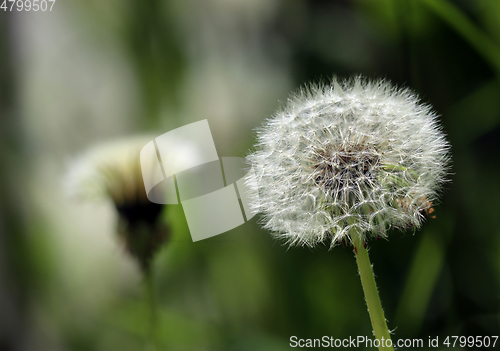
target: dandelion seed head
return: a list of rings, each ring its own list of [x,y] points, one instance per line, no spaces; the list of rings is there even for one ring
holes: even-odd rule
[[[433,202],[437,200],[441,186],[445,182],[449,160],[449,145],[430,106],[422,103],[414,93],[407,89],[398,89],[385,80],[371,81],[358,77],[347,81],[332,80],[331,85],[314,85],[303,88],[279,111],[259,129],[255,151],[247,157],[253,168],[247,179],[251,209],[262,214],[263,226],[291,245],[313,245],[330,240],[331,246],[354,235],[361,235],[365,241],[369,236],[386,237],[388,228],[404,229],[421,225]]]
[[[118,216],[116,232],[123,243],[128,253],[137,260],[141,268],[145,271],[149,269],[152,259],[161,246],[167,242],[170,236],[170,230],[167,224],[161,220],[161,213],[164,206],[148,201],[141,173],[140,150],[153,138],[148,136],[138,136],[109,142],[94,146],[72,161],[64,180],[64,185],[68,194],[72,197],[84,200],[111,200]]]

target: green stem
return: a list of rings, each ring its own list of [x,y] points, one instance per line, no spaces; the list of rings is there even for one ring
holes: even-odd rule
[[[146,350],[151,351],[157,351],[156,342],[156,327],[157,323],[156,306],[156,301],[154,289],[154,280],[152,267],[150,267],[144,271],[144,279],[145,293],[147,302],[149,322],[149,330],[147,334],[147,346]]]
[[[364,245],[364,243],[359,234],[354,234],[352,239],[353,239],[354,250],[358,267],[359,273],[366,302],[372,326],[376,339],[380,339],[380,345],[379,350],[393,350],[392,341],[388,342],[387,340],[391,340],[390,333],[388,329],[377,288],[373,271],[367,250]],[[392,345],[389,347],[385,347],[388,345]]]

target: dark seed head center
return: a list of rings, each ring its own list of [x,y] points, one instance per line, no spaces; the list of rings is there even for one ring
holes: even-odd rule
[[[365,145],[350,145],[345,147],[331,148],[324,150],[316,150],[314,158],[312,178],[317,185],[328,194],[336,194],[347,191],[352,188],[356,188],[370,186],[375,179],[373,170],[380,165],[380,153],[373,147],[369,147]]]

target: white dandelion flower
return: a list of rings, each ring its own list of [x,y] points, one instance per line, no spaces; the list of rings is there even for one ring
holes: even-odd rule
[[[264,226],[291,245],[314,245],[331,239],[332,246],[343,240],[353,240],[352,235],[359,235],[364,242],[370,236],[386,237],[388,228],[419,227],[427,214],[433,212],[431,204],[437,200],[440,188],[445,179],[450,158],[449,145],[430,106],[422,103],[414,93],[407,89],[398,89],[385,80],[370,81],[359,77],[345,81],[333,80],[330,85],[314,85],[301,90],[259,130],[256,150],[248,156],[253,168],[247,180],[253,210],[262,213]]]

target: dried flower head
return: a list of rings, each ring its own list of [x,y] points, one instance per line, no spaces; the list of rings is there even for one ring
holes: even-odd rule
[[[139,156],[142,149],[153,137],[135,137],[95,146],[73,161],[66,178],[66,187],[69,194],[82,199],[111,199],[118,214],[117,233],[124,243],[126,249],[138,262],[142,270],[148,270],[153,256],[164,243],[168,240],[170,233],[168,226],[161,220],[160,215],[165,206],[148,201],[143,181]]]
[[[402,229],[421,226],[425,216],[433,211],[431,205],[437,198],[440,187],[445,180],[447,166],[449,162],[449,146],[438,124],[436,115],[429,106],[421,103],[416,95],[407,89],[397,89],[385,80],[369,81],[359,77],[345,81],[333,80],[330,85],[314,85],[301,90],[259,130],[256,150],[248,156],[254,170],[247,179],[253,211],[262,213],[264,226],[291,245],[313,245],[330,239],[332,246],[343,240],[351,240],[352,235],[360,235],[364,241],[369,236],[386,236],[389,227]]]

